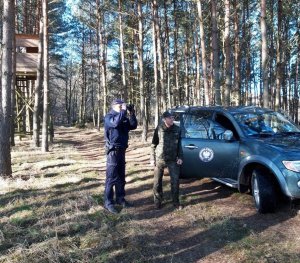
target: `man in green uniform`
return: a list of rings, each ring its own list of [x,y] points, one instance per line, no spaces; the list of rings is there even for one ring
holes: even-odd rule
[[[164,112],[162,116],[162,121],[155,130],[154,135],[152,141],[151,150],[151,158],[150,160],[151,164],[155,166],[154,173],[154,183],[153,188],[154,200],[154,204],[156,209],[160,209],[162,204],[163,197],[162,180],[163,176],[164,168],[168,168],[170,177],[171,185],[171,189],[172,199],[174,207],[178,209],[182,209],[179,200],[179,179],[180,167],[179,167],[182,163],[182,152],[180,148],[179,142],[180,136],[180,128],[174,124],[174,118],[170,112]]]

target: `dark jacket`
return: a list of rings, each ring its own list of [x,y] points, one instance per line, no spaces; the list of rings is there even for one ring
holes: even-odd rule
[[[180,159],[182,159],[182,152],[179,144],[180,136],[180,128],[174,124],[171,127],[167,128],[163,121],[155,130],[154,135],[152,141],[151,149],[152,149],[151,155],[151,159],[155,161],[157,161],[162,160],[167,162],[170,161],[175,161],[179,158]]]
[[[104,123],[105,133],[104,133],[106,144],[106,149],[109,150],[116,148],[127,148],[128,146],[128,138],[129,138],[128,134],[130,130],[133,130],[137,128],[137,120],[135,115],[131,114],[128,118],[125,110],[121,110],[120,114],[112,109],[105,117]]]

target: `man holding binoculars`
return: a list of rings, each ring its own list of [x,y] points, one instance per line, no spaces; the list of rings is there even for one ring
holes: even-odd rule
[[[124,208],[130,207],[132,205],[125,200],[125,153],[128,146],[129,131],[137,128],[137,121],[133,104],[126,105],[122,99],[114,99],[111,104],[112,110],[105,115],[104,126],[105,129],[104,134],[107,159],[106,170],[106,178],[104,194],[104,208],[113,213],[118,213],[115,207],[115,203],[120,205]],[[116,193],[116,200],[114,200],[114,190]]]

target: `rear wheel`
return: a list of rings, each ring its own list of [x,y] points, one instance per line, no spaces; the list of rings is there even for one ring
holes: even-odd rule
[[[252,193],[257,211],[260,213],[265,213],[274,212],[276,208],[277,204],[277,199],[274,184],[267,176],[264,176],[261,170],[254,170],[252,174],[251,187],[252,185]]]

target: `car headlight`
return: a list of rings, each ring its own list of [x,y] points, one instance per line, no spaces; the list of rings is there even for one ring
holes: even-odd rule
[[[300,161],[282,161],[285,167],[289,170],[296,172],[300,172]]]

